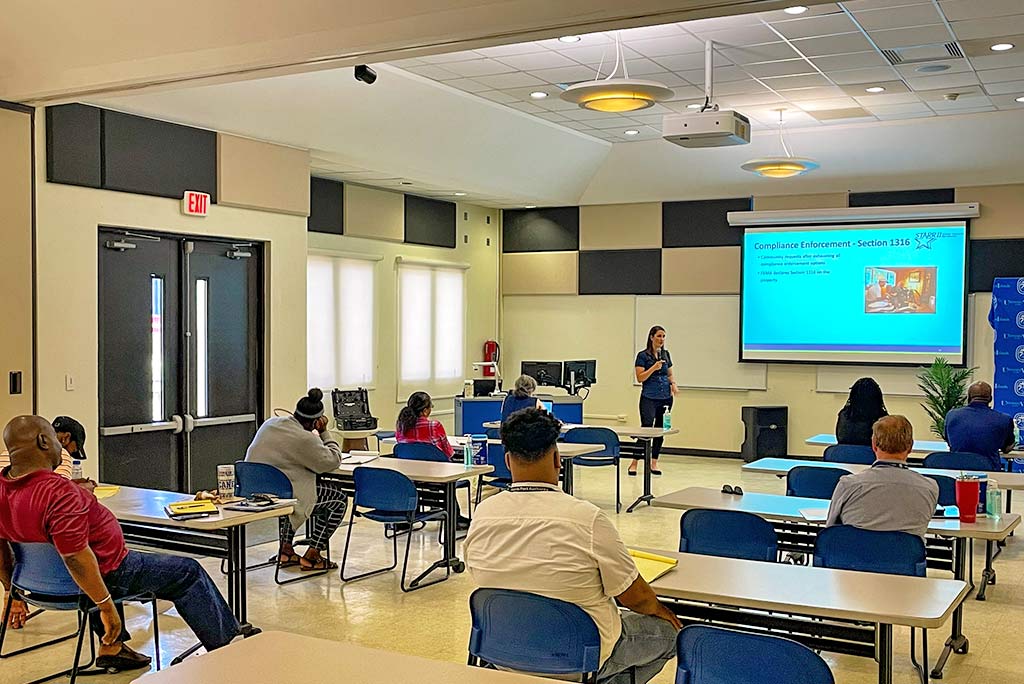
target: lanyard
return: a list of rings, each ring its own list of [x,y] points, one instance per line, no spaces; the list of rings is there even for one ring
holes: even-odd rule
[[[908,465],[906,463],[890,462],[877,461],[872,464],[872,468],[878,467],[881,468],[891,468],[908,469]]]
[[[562,490],[539,486],[521,486],[519,487],[510,487],[505,491],[512,492],[556,492]]]

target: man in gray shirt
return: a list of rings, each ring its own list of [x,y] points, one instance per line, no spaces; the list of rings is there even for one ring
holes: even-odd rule
[[[938,501],[938,485],[935,481],[909,469],[906,460],[913,446],[912,425],[903,415],[884,416],[873,424],[871,444],[877,459],[870,469],[841,478],[832,497],[826,525],[849,525],[862,529],[878,531],[902,531],[924,537]]]

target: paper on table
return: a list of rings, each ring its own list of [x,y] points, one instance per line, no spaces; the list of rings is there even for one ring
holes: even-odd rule
[[[629,549],[629,553],[633,559],[638,569],[641,576],[648,582],[652,582],[677,566],[677,560],[673,558],[658,555],[633,549]]]
[[[372,454],[362,455],[357,455],[351,454],[341,460],[343,465],[353,465],[364,464],[377,459],[379,455]]]
[[[829,508],[809,508],[807,509],[799,509],[799,512],[804,519],[810,522],[824,522],[827,518]]]
[[[102,499],[111,497],[119,492],[119,486],[113,485],[99,485],[94,488],[93,492],[97,499]]]

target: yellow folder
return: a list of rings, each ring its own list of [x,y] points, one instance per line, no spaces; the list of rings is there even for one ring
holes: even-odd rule
[[[648,582],[652,582],[677,566],[678,561],[674,558],[667,557],[633,549],[629,549],[629,553],[633,558],[641,576]]]
[[[204,513],[216,513],[217,509],[213,502],[209,500],[202,500],[200,501],[186,501],[171,503],[166,506],[167,511],[173,515]]]

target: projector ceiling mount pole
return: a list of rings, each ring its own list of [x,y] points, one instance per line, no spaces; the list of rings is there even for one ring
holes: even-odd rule
[[[717,108],[713,104],[713,68],[714,42],[708,39],[705,43],[705,102],[700,111],[705,111],[712,108]]]

